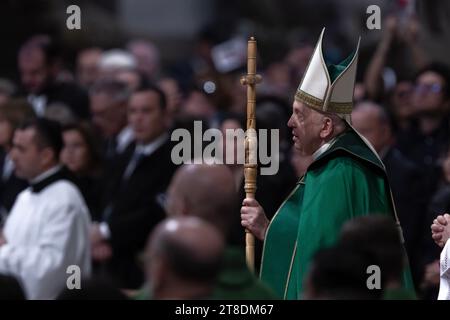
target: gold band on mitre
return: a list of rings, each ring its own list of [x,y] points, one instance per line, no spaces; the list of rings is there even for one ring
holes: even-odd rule
[[[339,114],[351,114],[353,107],[353,102],[329,102],[328,107],[324,111],[324,101],[307,93],[300,89],[298,89],[295,95],[295,100],[302,102],[313,108],[323,112],[325,111],[327,112]]]

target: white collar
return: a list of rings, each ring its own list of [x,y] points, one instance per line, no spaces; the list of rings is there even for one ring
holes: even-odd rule
[[[321,155],[327,151],[330,147],[336,140],[336,137],[335,137],[331,139],[331,140],[324,144],[315,151],[312,156],[313,158],[313,160],[315,160]]]
[[[137,144],[136,147],[136,151],[143,154],[143,155],[148,156],[150,155],[168,140],[168,134],[164,133],[150,143],[144,145],[142,144]]]
[[[36,177],[30,181],[31,182],[29,183],[36,184],[40,182],[48,177],[52,175],[58,171],[62,168],[62,165],[57,165],[53,167],[44,172]]]
[[[124,151],[129,144],[134,138],[134,134],[133,129],[129,126],[125,126],[119,133],[116,138],[117,148],[116,146],[116,151],[120,153]]]
[[[10,156],[9,157],[9,153],[6,153],[5,155],[3,167],[3,171],[2,176],[3,180],[7,180],[11,175],[14,170],[14,164]]]

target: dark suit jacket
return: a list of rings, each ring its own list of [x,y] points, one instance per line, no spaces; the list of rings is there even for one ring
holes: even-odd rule
[[[47,105],[50,105],[52,103],[61,102],[65,104],[73,111],[75,115],[82,119],[86,119],[90,116],[89,103],[89,98],[87,92],[83,89],[74,83],[61,83],[54,83],[46,92],[47,98]]]
[[[420,132],[419,126],[416,120],[412,122],[411,128],[406,131],[402,131],[397,134],[397,147],[405,157],[416,164],[424,173],[423,182],[425,185],[422,191],[427,197],[428,203],[435,192],[436,192],[442,171],[439,159],[440,159],[446,154],[450,140],[450,125],[447,117],[443,117],[440,127],[439,127],[429,134],[425,135]]]
[[[102,205],[103,211],[108,205],[112,205],[112,211],[108,217],[103,217],[108,224],[111,232],[110,243],[114,254],[107,267],[108,272],[119,287],[134,288],[138,287],[143,280],[143,275],[137,263],[137,256],[143,249],[147,239],[154,226],[165,217],[165,212],[162,206],[162,200],[176,167],[171,160],[171,145],[169,141],[157,149],[149,156],[144,157],[137,166],[125,183],[122,178],[136,146],[132,144],[118,161],[115,170],[108,172],[110,177],[105,190]]]
[[[88,119],[90,115],[89,101],[89,97],[86,91],[81,87],[74,83],[70,82],[52,82],[45,87],[42,92],[38,93],[41,95],[45,95],[47,99],[46,107],[52,104],[57,103],[61,103],[67,106],[73,113],[73,114],[81,119]],[[23,88],[20,94],[26,95],[27,93]]]
[[[383,162],[385,166],[396,207],[397,214],[401,224],[405,241],[405,245],[409,258],[414,280],[417,285],[420,277],[420,269],[419,265],[420,257],[420,249],[421,239],[423,235],[423,225],[426,213],[426,197],[423,192],[423,175],[419,168],[412,162],[407,159],[397,148],[391,148],[383,158]]]

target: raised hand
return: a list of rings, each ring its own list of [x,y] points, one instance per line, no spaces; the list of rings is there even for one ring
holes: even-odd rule
[[[432,237],[436,244],[441,247],[444,247],[445,244],[450,237],[450,215],[446,213],[444,215],[440,215],[435,218],[431,227]]]

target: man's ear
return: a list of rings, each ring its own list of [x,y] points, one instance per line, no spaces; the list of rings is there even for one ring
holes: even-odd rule
[[[41,164],[43,167],[47,167],[50,163],[54,162],[55,153],[54,150],[48,147],[44,148],[43,148],[40,153],[40,160]]]
[[[320,132],[320,138],[322,139],[326,139],[332,136],[334,128],[333,121],[330,117],[325,116],[322,123],[322,128]]]

